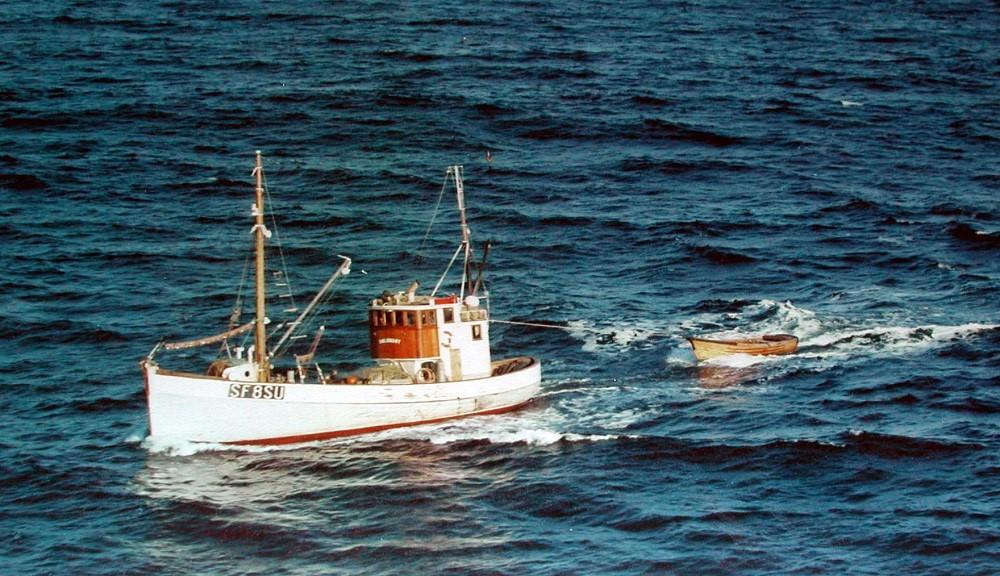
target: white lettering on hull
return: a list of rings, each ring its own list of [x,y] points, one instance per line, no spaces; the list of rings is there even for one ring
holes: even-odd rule
[[[229,386],[228,396],[231,398],[243,398],[273,400],[284,400],[285,396],[285,387],[281,385],[259,384],[234,383]]]

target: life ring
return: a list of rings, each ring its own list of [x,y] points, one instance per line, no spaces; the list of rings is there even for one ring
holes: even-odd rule
[[[419,370],[417,374],[417,378],[418,382],[425,383],[432,382],[436,380],[435,374],[433,370],[427,367],[424,367]]]

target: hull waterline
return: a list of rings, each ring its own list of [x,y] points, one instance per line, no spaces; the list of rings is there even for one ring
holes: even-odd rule
[[[269,384],[231,381],[199,375],[166,371],[151,363],[145,365],[151,436],[188,441],[239,444],[290,444],[367,433],[394,428],[440,422],[456,418],[513,411],[527,404],[539,391],[541,376],[540,363],[530,358],[530,364],[519,370],[498,376],[455,382],[389,385],[361,384]]]

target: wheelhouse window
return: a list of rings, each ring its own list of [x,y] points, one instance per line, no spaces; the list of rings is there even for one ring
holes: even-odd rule
[[[371,312],[371,324],[376,327],[384,327],[388,325],[387,320],[387,316],[385,311],[377,310]]]
[[[454,322],[454,308],[443,308],[443,318],[445,323],[450,323]]]
[[[473,340],[482,340],[482,324],[475,324],[471,326],[472,332],[472,336]]]

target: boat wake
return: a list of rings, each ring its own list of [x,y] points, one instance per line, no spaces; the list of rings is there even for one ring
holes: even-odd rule
[[[798,336],[801,340],[808,335],[821,333],[826,328],[815,312],[795,306],[790,301],[778,302],[766,299],[753,303],[749,303],[735,310],[722,313],[714,312],[706,312],[680,324],[682,334],[696,334],[711,330],[711,337],[721,339],[736,339],[747,336],[770,333],[786,333]]]
[[[637,321],[626,324],[603,326],[598,326],[590,322],[581,320],[576,320],[568,323],[569,333],[583,342],[582,350],[586,352],[616,352],[624,349],[648,346],[651,340],[669,334],[652,322],[646,321]]]
[[[976,323],[954,325],[932,324],[905,325],[900,318],[877,318],[859,321],[837,316],[823,316],[817,312],[796,306],[788,301],[781,302],[765,299],[754,302],[741,301],[727,304],[721,309],[716,301],[688,320],[674,325],[663,325],[647,320],[637,320],[611,325],[597,323],[587,320],[576,320],[566,323],[567,332],[581,342],[581,351],[594,354],[618,356],[623,353],[654,349],[666,341],[676,343],[667,350],[666,361],[667,365],[689,365],[694,361],[689,345],[682,340],[686,335],[701,334],[720,339],[737,339],[764,334],[786,333],[799,336],[798,358],[846,357],[860,353],[889,355],[917,353],[954,340],[967,338],[981,332],[997,329],[1000,325]],[[736,354],[707,360],[705,364],[733,368],[788,362],[790,357]]]
[[[247,453],[259,453],[289,451],[311,446],[321,446],[323,442],[309,442],[296,444],[278,445],[240,445],[209,442],[195,442],[175,437],[155,436],[157,437],[147,436],[140,444],[149,454],[162,456],[187,457],[208,453],[238,452]]]
[[[874,325],[834,316],[822,317],[813,311],[797,307],[790,303],[763,300],[733,312],[724,314],[722,320],[724,326],[734,326],[733,328],[711,333],[716,338],[737,338],[769,333],[790,333],[799,337],[800,343],[795,358],[843,358],[860,354],[903,355],[918,353],[958,340],[973,337],[980,333],[998,329],[1000,324],[967,323],[956,325],[926,324],[911,326],[894,324],[900,320],[892,317],[883,320],[889,325]],[[736,368],[791,361],[791,357],[769,356],[753,356],[737,354],[708,360],[706,364]],[[686,330],[703,329],[708,321],[705,317],[698,317],[683,325]],[[687,349],[687,344],[678,344],[679,349]]]
[[[940,325],[926,325],[914,327],[898,326],[879,327],[837,331],[815,336],[803,342],[803,347],[810,353],[818,353],[830,349],[843,352],[872,349],[889,352],[904,353],[919,351],[944,343],[965,338],[983,332],[1000,328],[1000,325],[970,323],[956,326]]]
[[[701,361],[701,365],[708,366],[713,366],[729,368],[747,368],[753,366],[765,365],[771,363],[780,363],[788,358],[784,356],[774,356],[741,354],[731,354],[733,355],[720,356]]]
[[[494,445],[512,445],[545,446],[567,443],[608,441],[623,438],[618,434],[592,434],[566,431],[578,427],[578,408],[574,409],[575,402],[569,401],[569,411],[548,407],[538,410],[526,409],[520,413],[497,416],[469,417],[444,424],[432,424],[399,428],[361,435],[295,444],[279,445],[238,445],[204,442],[193,442],[177,438],[161,437],[146,437],[139,445],[153,455],[180,457],[188,457],[208,453],[234,452],[251,454],[288,451],[319,447],[344,446],[363,446],[398,441],[428,442],[437,445],[471,442],[487,442]],[[603,428],[617,428],[612,425]]]
[[[764,300],[740,303],[724,310],[703,310],[684,323],[663,327],[649,321],[600,326],[588,321],[569,322],[569,333],[582,342],[581,350],[604,356],[654,350],[668,342],[664,367],[670,380],[692,376],[696,385],[689,389],[697,392],[729,388],[747,383],[761,384],[779,381],[783,375],[803,369],[823,371],[855,358],[897,356],[917,354],[998,329],[1000,325],[980,323],[906,325],[905,319],[895,317],[873,318],[861,321],[801,308],[789,302]],[[243,446],[190,442],[168,438],[146,438],[140,445],[152,454],[184,457],[202,453],[242,452],[251,453],[296,450],[312,447],[363,447],[386,442],[422,442],[439,445],[479,442],[495,445],[521,445],[540,447],[572,443],[615,441],[629,437],[649,416],[642,402],[657,402],[662,389],[650,378],[547,380],[536,402],[523,410],[497,417],[473,417],[444,423],[393,429],[366,435],[283,446]],[[713,336],[736,337],[767,333],[792,333],[800,337],[799,353],[788,356],[757,356],[738,354],[714,358],[697,364],[697,373],[688,372],[694,361],[689,345],[681,339],[686,334],[705,331],[714,326]],[[604,400],[611,391],[623,400],[610,407]]]
[[[428,440],[435,444],[448,444],[467,441],[487,441],[492,444],[525,444],[531,446],[545,446],[563,443],[613,441],[620,439],[621,435],[593,434],[584,434],[561,432],[539,428],[515,430],[490,430],[486,427],[470,427],[466,429],[444,429],[432,435]]]

